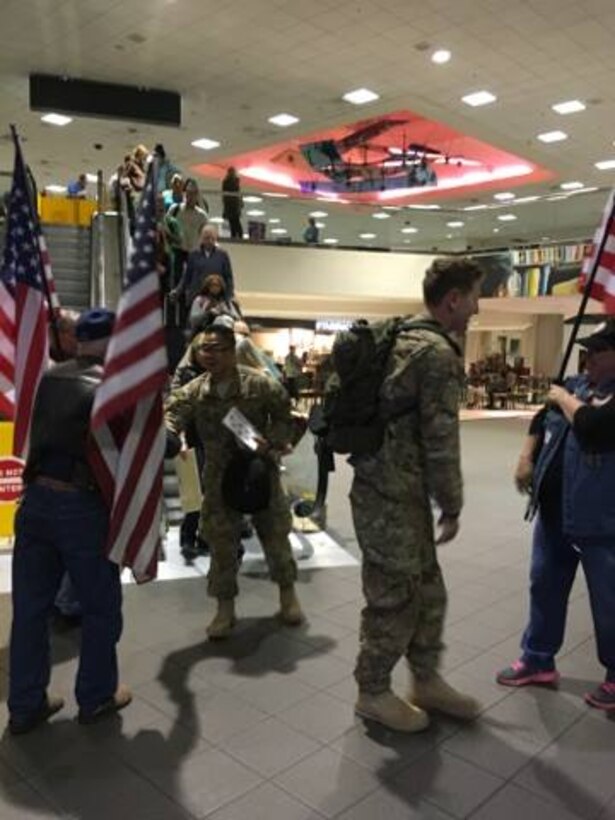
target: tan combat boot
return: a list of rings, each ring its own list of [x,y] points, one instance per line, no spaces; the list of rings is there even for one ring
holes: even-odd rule
[[[234,599],[218,599],[218,608],[215,617],[208,626],[206,631],[207,635],[210,640],[221,640],[229,637],[236,622]]]
[[[280,588],[280,617],[283,623],[290,626],[299,626],[305,619],[295,592],[294,584]]]
[[[374,695],[369,693],[361,692],[355,705],[355,713],[361,717],[378,723],[386,727],[397,731],[410,733],[424,731],[429,726],[429,716],[422,710],[395,695],[392,691],[388,691]]]
[[[482,709],[481,703],[471,696],[460,693],[443,680],[438,673],[434,673],[426,678],[414,678],[414,687],[408,699],[415,705],[428,712],[437,711],[461,720],[473,720],[478,717]]]

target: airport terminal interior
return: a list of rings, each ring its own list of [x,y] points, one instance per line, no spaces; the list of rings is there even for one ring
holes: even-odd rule
[[[451,820],[615,820],[615,712],[589,707],[583,696],[603,681],[585,579],[580,568],[571,593],[564,644],[557,658],[560,686],[501,686],[494,676],[517,658],[528,615],[532,527],[512,476],[531,421],[543,405],[573,334],[588,335],[604,320],[604,305],[592,298],[584,305],[581,329],[573,327],[582,302],[579,280],[613,186],[615,166],[615,4],[610,0],[353,0],[257,0],[214,3],[210,0],[4,0],[0,33],[0,249],[8,231],[14,150],[11,124],[20,137],[61,306],[77,312],[97,304],[116,308],[130,256],[140,189],[131,171],[150,154],[156,156],[159,194],[166,198],[165,233],[191,193],[232,263],[237,310],[270,373],[282,374],[297,413],[307,418],[322,402],[335,336],[360,318],[372,322],[422,311],[422,275],[435,258],[470,258],[483,270],[479,308],[463,339],[465,381],[459,408],[465,500],[458,537],[437,549],[448,593],[442,676],[481,703],[481,714],[470,723],[435,714],[426,732],[399,733],[356,716],[355,666],[363,605],[361,558],[348,498],[354,469],[337,454],[322,514],[301,516],[299,505],[314,502],[319,469],[311,430],[283,461],[282,479],[295,513],[290,541],[298,568],[297,593],[306,618],[300,626],[285,626],[276,615],[278,601],[257,536],[248,526],[243,534],[236,626],[226,641],[206,639],[216,600],[207,595],[208,553],[186,555],[180,542],[181,494],[171,459],[165,465],[162,541],[157,580],[137,585],[126,568],[122,575],[124,629],[118,647],[120,678],[134,693],[130,706],[96,725],[79,725],[73,692],[80,647],[80,626],[62,617],[51,620],[52,692],[66,698],[65,709],[25,736],[10,736],[7,708],[15,495],[11,421],[0,418],[0,819],[36,818],[174,820]],[[193,248],[164,246],[162,312],[171,373],[185,350],[191,323],[175,295],[185,256]],[[393,672],[394,691],[404,696],[411,681],[402,661]],[[566,363],[566,377],[584,369],[585,357],[576,345]],[[236,187],[224,187],[229,167],[237,169]],[[289,350],[297,356],[296,371],[288,370]]]

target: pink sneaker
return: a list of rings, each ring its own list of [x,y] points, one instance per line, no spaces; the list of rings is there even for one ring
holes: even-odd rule
[[[559,674],[555,669],[545,670],[530,666],[522,660],[517,660],[508,667],[500,671],[496,676],[496,681],[501,685],[518,687],[533,684],[557,686],[559,679]]]
[[[598,686],[594,691],[585,694],[585,701],[593,707],[608,711],[615,711],[615,681],[606,681]]]

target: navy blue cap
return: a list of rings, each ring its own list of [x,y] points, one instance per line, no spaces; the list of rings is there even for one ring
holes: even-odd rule
[[[76,323],[75,332],[77,340],[81,342],[93,341],[110,337],[115,319],[115,313],[105,308],[95,307],[97,308],[91,308],[81,313]]]

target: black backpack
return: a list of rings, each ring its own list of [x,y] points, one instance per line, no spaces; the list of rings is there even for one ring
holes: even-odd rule
[[[387,409],[386,414],[381,406],[380,393],[390,354],[398,334],[403,330],[426,329],[444,337],[458,354],[460,350],[438,323],[427,320],[402,319],[398,317],[370,324],[364,320],[359,320],[348,329],[337,334],[332,348],[333,372],[326,384],[322,412],[321,434],[325,436],[328,447],[335,453],[350,454],[355,457],[375,454],[382,446],[387,421],[412,409],[411,405]]]

